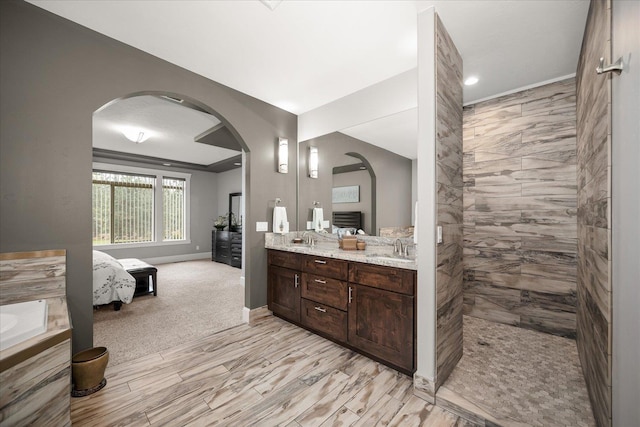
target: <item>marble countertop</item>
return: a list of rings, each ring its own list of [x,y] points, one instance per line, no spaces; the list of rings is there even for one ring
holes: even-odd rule
[[[409,257],[400,257],[393,254],[393,242],[397,239],[383,238],[372,236],[359,236],[358,238],[365,241],[367,245],[365,250],[343,250],[339,248],[336,236],[319,233],[310,233],[316,242],[313,247],[306,244],[297,244],[292,242],[294,237],[302,236],[300,232],[293,232],[284,234],[266,233],[265,240],[265,248],[337,259],[413,270],[417,270],[417,261],[415,257],[416,252],[409,239],[400,239],[403,243],[410,245]]]

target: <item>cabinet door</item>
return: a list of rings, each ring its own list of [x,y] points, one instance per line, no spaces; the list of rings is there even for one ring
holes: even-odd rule
[[[268,308],[273,312],[283,317],[296,322],[300,322],[300,273],[297,271],[270,265],[268,276]]]
[[[366,286],[350,284],[350,301],[348,311],[348,343],[363,351],[380,358],[408,372],[413,372],[414,368],[414,297]]]

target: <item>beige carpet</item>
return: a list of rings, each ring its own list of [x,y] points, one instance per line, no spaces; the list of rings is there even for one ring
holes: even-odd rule
[[[121,311],[114,311],[112,305],[102,306],[94,310],[94,346],[106,346],[111,357],[108,365],[112,366],[172,347],[182,343],[209,335],[242,323],[242,309],[244,305],[243,287],[239,284],[242,270],[208,260],[192,261],[157,265],[158,296],[148,295],[134,297],[132,303],[122,305]]]

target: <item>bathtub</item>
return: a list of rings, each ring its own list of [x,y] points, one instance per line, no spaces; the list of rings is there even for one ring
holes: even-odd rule
[[[31,301],[0,306],[0,351],[20,343],[47,331],[47,317],[48,313],[46,300]]]

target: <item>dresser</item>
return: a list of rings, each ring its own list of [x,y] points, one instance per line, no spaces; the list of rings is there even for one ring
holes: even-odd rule
[[[237,232],[212,230],[212,261],[214,261],[227,264],[237,268],[241,268],[242,262],[242,232]]]

